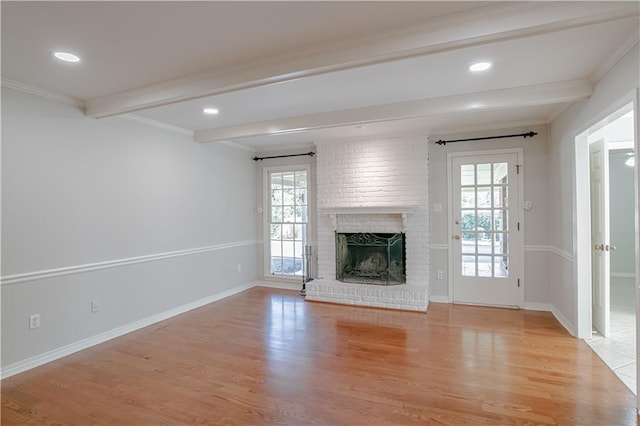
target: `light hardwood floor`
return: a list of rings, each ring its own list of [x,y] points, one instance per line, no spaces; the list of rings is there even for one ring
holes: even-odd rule
[[[636,425],[635,397],[584,342],[570,336],[549,313],[439,304],[431,304],[426,314],[306,302],[293,291],[255,288],[2,381],[2,424],[151,425],[206,424],[252,425],[391,425],[414,424],[480,425],[543,424],[582,425]]]

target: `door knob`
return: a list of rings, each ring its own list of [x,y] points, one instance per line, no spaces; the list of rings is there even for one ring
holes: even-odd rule
[[[614,251],[616,250],[616,246],[614,245],[605,245],[605,251]]]
[[[460,220],[455,220],[455,224],[458,225],[460,224]]]
[[[459,240],[460,240],[460,236],[459,235],[455,235],[454,238],[454,239]]]
[[[598,251],[604,251],[604,245],[602,244],[596,244],[594,247],[595,250]]]

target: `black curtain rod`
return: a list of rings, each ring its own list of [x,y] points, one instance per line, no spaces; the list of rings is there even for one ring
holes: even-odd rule
[[[255,161],[259,161],[267,159],[282,158],[290,157],[303,156],[314,156],[316,152],[307,152],[309,153],[299,154],[281,155],[277,156],[259,157],[254,157],[253,160]]]
[[[451,143],[467,141],[476,141],[483,140],[496,139],[516,137],[524,137],[522,138],[533,137],[539,133],[531,131],[527,133],[496,136],[482,137],[465,139],[451,140],[440,140],[435,143],[441,145],[446,145],[447,143]]]

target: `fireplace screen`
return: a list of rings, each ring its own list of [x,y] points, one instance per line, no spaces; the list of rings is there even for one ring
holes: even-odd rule
[[[405,233],[392,234],[375,233],[336,233],[336,276],[337,280],[345,282],[385,285],[394,285],[406,283],[405,252]]]

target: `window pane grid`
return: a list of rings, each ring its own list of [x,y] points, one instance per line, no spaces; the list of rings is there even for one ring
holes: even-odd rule
[[[296,171],[276,172],[269,173],[269,186],[271,197],[269,207],[270,247],[270,271],[271,275],[303,275],[303,252],[306,241],[306,231],[308,206],[307,201],[307,183],[308,179],[306,170],[294,170]]]
[[[495,277],[508,277],[508,240],[507,219],[508,215],[507,184],[507,163],[486,163],[461,165],[461,198],[462,276]]]

